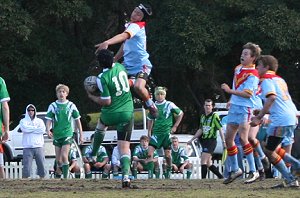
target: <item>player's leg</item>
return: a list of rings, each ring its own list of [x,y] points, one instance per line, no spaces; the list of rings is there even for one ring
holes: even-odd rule
[[[92,149],[93,147],[92,153],[91,155],[94,161],[96,161],[96,156],[100,146],[102,144],[105,134],[107,128],[101,120],[101,118],[98,119],[100,120],[98,120],[94,135],[94,139]]]
[[[56,178],[60,178],[62,173],[62,164],[61,149],[62,146],[59,141],[54,141],[55,145],[54,143],[55,147],[55,156],[56,154],[55,159],[55,176]]]
[[[84,163],[85,178],[86,179],[91,179],[92,177],[91,167],[90,163]]]
[[[192,163],[188,163],[185,168],[187,169],[187,173],[186,173],[187,175],[187,179],[191,179],[190,178],[192,174],[193,168],[193,164]]]
[[[158,117],[158,110],[156,106],[151,98],[151,96],[146,88],[146,84],[148,76],[148,74],[144,72],[139,72],[136,77],[136,82],[135,80],[134,88],[135,92],[139,95],[149,109],[150,113],[154,118]]]
[[[62,168],[63,178],[66,179],[68,178],[69,172],[69,160],[68,158],[69,154],[70,146],[73,140],[73,138],[71,137],[67,137],[63,143],[63,146],[61,148],[61,154],[62,164]]]
[[[4,159],[2,150],[1,149],[0,156],[0,179],[5,179],[4,164]],[[0,145],[1,147],[3,146],[1,145]]]
[[[111,165],[109,164],[105,164],[103,167],[102,179],[105,179],[109,178],[109,174],[111,169]]]
[[[155,178],[158,179],[160,178],[160,167],[159,163],[158,158],[155,158],[154,161],[154,168]]]

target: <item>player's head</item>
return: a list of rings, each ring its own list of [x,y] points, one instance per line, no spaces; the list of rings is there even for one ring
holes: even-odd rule
[[[145,21],[149,18],[148,17],[152,15],[152,9],[150,5],[148,4],[142,3],[138,5],[133,11],[131,15],[131,20],[132,22]]]
[[[240,59],[242,64],[246,66],[255,63],[257,59],[260,55],[262,50],[261,50],[260,46],[253,43],[249,42],[243,46],[243,50]]]
[[[274,56],[270,55],[263,55],[259,57],[257,61],[257,69],[259,73],[260,76],[264,74],[269,70],[276,72],[278,68],[278,61]]]
[[[97,56],[98,63],[99,61],[99,66],[103,68],[111,68],[112,66],[114,57],[113,52],[110,51],[106,49],[103,49],[99,51],[98,52],[96,56]]]
[[[176,136],[172,136],[171,139],[173,147],[176,147],[177,149],[179,142],[178,137]]]
[[[143,148],[147,148],[149,144],[149,137],[145,135],[142,135],[140,138],[140,143]]]
[[[56,94],[58,99],[63,101],[64,100],[65,100],[69,93],[69,87],[67,85],[61,84],[59,84],[57,85],[55,91],[56,89]]]
[[[157,87],[156,87],[154,92],[155,98],[157,101],[161,101],[165,99],[166,98],[166,94],[167,88],[165,87],[159,86]]]
[[[211,99],[206,99],[204,103],[204,109],[206,114],[210,114],[212,112],[214,105],[213,100]]]

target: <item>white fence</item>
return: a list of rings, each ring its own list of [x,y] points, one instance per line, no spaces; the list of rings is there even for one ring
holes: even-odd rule
[[[14,162],[9,162],[11,163],[6,162],[4,167],[7,180],[8,179],[21,179],[22,177],[22,170],[23,166],[21,161],[20,163]],[[193,171],[191,177],[191,179],[201,179],[201,166],[200,159],[192,159],[194,160],[190,160],[193,165]],[[222,165],[221,160],[214,160],[213,163],[219,170],[222,173],[224,169],[224,165]],[[173,174],[171,175],[171,179],[185,179],[186,177],[186,169],[184,173],[185,174]],[[32,164],[32,173],[31,178],[39,178],[39,177],[36,173],[36,165],[34,161]],[[47,163],[46,166],[47,174],[46,178],[50,178],[49,171],[53,169],[53,163]],[[211,171],[208,171],[207,179],[217,179],[217,175],[216,177]],[[246,174],[249,171],[249,167],[246,161],[246,160],[243,161]],[[147,174],[138,174],[138,179],[147,179]],[[162,162],[160,159],[160,169],[161,173],[160,176],[162,179]],[[92,177],[96,178],[99,178],[99,175],[95,175]],[[84,174],[82,169],[82,173],[81,178],[84,178]],[[71,177],[69,178],[73,178],[75,177]]]

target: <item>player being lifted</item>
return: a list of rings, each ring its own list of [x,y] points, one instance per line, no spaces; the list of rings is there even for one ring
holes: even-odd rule
[[[97,48],[96,55],[100,49],[107,49],[111,45],[122,43],[121,47],[115,56],[113,61],[117,61],[124,56],[124,60],[123,64],[126,69],[128,73],[130,86],[134,86],[134,90],[143,101],[146,105],[153,117],[157,117],[158,112],[157,108],[152,100],[150,95],[148,91],[145,87],[150,73],[152,68],[152,64],[149,60],[149,55],[146,49],[146,33],[145,28],[146,24],[145,20],[152,15],[152,10],[150,6],[146,4],[139,4],[133,11],[130,18],[130,22],[125,25],[126,28],[124,32],[117,35],[95,46]]]
[[[133,120],[133,102],[128,81],[128,77],[124,66],[118,63],[113,63],[113,54],[108,50],[104,49],[97,52],[97,57],[100,67],[104,68],[102,73],[98,77],[97,84],[101,93],[100,97],[92,94],[87,91],[87,94],[90,99],[101,106],[101,116],[98,121],[95,131],[92,154],[92,158],[96,161],[97,152],[103,140],[107,126],[117,126],[118,146],[121,157],[120,159],[122,172],[122,187],[130,187],[130,182],[129,175],[131,158],[130,151],[130,142]]]

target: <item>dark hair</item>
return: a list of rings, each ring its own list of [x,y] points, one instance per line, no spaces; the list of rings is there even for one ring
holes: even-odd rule
[[[150,5],[148,4],[143,3],[142,5],[142,3],[137,6],[137,7],[143,12],[144,16],[142,20],[143,21],[147,20],[150,15],[151,17],[152,13],[152,9]]]
[[[145,135],[143,135],[140,137],[140,141],[145,140],[145,141],[149,141],[149,137]]]
[[[110,51],[106,49],[103,49],[99,51],[96,56],[97,56],[97,59],[99,63],[99,66],[103,68],[111,68],[113,63],[114,56],[113,52]]]
[[[278,61],[274,56],[270,55],[262,55],[258,58],[257,63],[261,62],[265,68],[266,67],[269,66],[269,70],[276,72],[278,68]]]
[[[214,101],[211,99],[207,99],[203,102],[211,102],[212,104],[213,107],[214,105]]]

